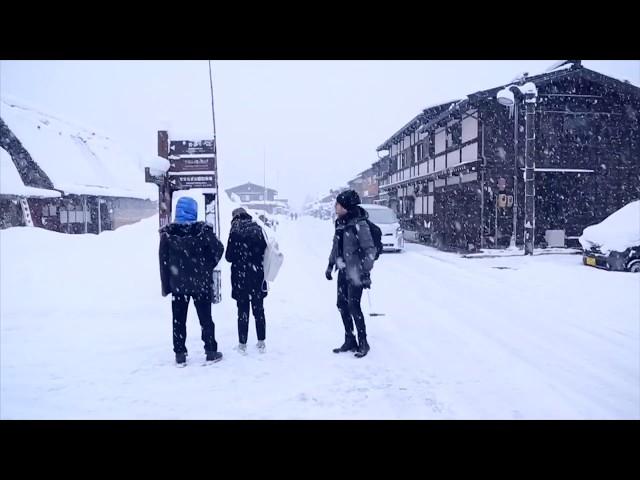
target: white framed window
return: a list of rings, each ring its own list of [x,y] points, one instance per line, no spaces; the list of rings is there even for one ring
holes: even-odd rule
[[[91,224],[91,218],[89,212],[84,212],[80,209],[60,209],[60,222],[64,224],[65,223],[85,223],[85,215],[86,217],[86,222]]]
[[[42,211],[42,215],[45,216],[57,216],[57,207],[58,206],[49,204],[44,206]]]

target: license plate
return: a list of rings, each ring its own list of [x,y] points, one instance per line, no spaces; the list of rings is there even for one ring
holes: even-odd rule
[[[596,266],[596,259],[592,257],[587,257],[586,260],[586,264],[590,266]]]

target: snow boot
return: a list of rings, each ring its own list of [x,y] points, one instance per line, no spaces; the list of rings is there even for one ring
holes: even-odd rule
[[[208,351],[210,352],[206,352],[206,361],[209,362],[217,362],[221,360],[223,356],[224,355],[220,352],[214,351]]]
[[[345,343],[340,347],[332,349],[334,353],[352,352],[356,352],[358,347],[355,337],[352,335],[345,335]]]
[[[259,341],[258,340],[256,347],[257,345],[258,350],[260,353],[264,353],[266,352],[266,348],[265,341],[263,340]]]
[[[246,344],[239,343],[236,349],[239,353],[243,355],[247,355],[247,348]]]
[[[355,357],[360,358],[366,356],[370,349],[370,347],[366,339],[366,337],[360,339],[358,348],[356,354],[355,352]]]
[[[185,353],[176,353],[175,356],[176,364],[179,366],[186,366],[186,358],[187,354]]]

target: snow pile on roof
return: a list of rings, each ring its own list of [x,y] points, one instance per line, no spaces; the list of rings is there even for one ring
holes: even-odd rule
[[[144,168],[139,156],[117,145],[112,139],[62,119],[39,111],[4,95],[0,101],[0,115],[35,161],[45,172],[53,183],[54,187],[66,193],[150,199],[157,199],[157,190],[154,185],[145,183]]]
[[[606,255],[613,251],[621,252],[631,247],[640,245],[640,199],[628,204],[608,217],[600,223],[586,228],[579,240],[582,246],[586,251],[594,247],[599,247],[600,251]]]
[[[25,186],[8,152],[0,147],[0,194],[21,196],[26,197],[32,197],[51,198],[60,196],[59,192],[51,190]]]
[[[544,72],[546,73],[555,71],[566,70],[571,69],[574,65],[573,63],[565,60],[554,63]]]
[[[145,159],[144,163],[144,167],[148,167],[150,170],[150,174],[155,176],[159,176],[166,173],[170,167],[170,162],[166,159],[160,156],[156,156]]]
[[[423,108],[423,111],[438,107],[449,103],[454,103],[459,102],[462,100],[458,98],[455,99],[451,99],[446,101],[440,101],[436,103],[430,105]]]

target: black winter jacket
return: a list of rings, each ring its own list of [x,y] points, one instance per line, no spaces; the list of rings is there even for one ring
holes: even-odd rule
[[[160,229],[160,242],[159,249],[160,273],[163,297],[171,293],[209,298],[213,292],[213,271],[219,262],[224,252],[224,245],[219,241],[214,232],[213,227],[205,222],[195,222],[191,223],[172,223]]]
[[[373,267],[376,254],[376,248],[367,222],[368,214],[361,206],[355,206],[343,217],[336,219],[332,250],[329,259],[329,268],[336,266],[340,269],[344,269],[350,284],[360,286],[363,274],[369,274]]]
[[[266,288],[263,289],[264,279],[264,254],[267,245],[261,227],[247,214],[242,214],[233,219],[227,246],[225,258],[231,264],[232,297],[236,300],[248,300],[249,296],[256,298],[263,298],[267,296]]]

